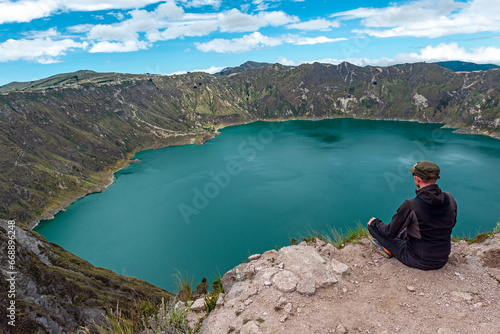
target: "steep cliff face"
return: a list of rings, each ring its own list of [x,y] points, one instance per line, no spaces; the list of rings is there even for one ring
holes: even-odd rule
[[[94,322],[99,323],[106,308],[119,306],[124,311],[138,308],[132,304],[142,301],[160,302],[162,297],[168,299],[172,294],[138,279],[119,275],[109,270],[95,267],[58,246],[48,242],[41,236],[34,232],[9,223],[8,221],[0,220],[0,248],[2,252],[0,267],[0,327],[4,333],[66,333],[73,332],[80,326],[90,325]]]
[[[451,126],[493,135],[500,133],[500,70],[495,69],[484,72],[456,73],[438,65],[421,63],[379,68],[361,68],[345,62],[337,66],[315,63],[290,68],[278,64],[252,68],[226,76],[195,73],[177,76],[106,74],[82,71],[29,83],[17,83],[0,87],[0,203],[0,217],[25,222],[50,215],[66,205],[68,200],[99,189],[109,182],[110,171],[123,165],[126,158],[140,149],[187,143],[202,142],[216,133],[216,129],[223,125],[244,123],[260,119],[277,119],[341,117],[417,120],[423,122],[441,122]]]

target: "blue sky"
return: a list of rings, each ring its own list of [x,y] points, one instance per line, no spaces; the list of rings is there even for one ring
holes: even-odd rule
[[[346,61],[362,66],[369,65],[384,66],[408,62],[454,60],[500,64],[500,7],[497,0],[423,0],[411,1],[281,0],[170,0],[166,1],[146,0],[0,0],[0,85],[15,81],[29,81],[60,73],[86,69],[103,72],[171,74],[200,70],[215,73],[225,67],[239,65],[248,60],[295,65],[317,61],[335,64]]]

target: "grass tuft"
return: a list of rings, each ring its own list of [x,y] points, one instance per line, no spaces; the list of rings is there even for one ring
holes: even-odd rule
[[[211,292],[211,293],[206,295],[204,299],[204,306],[207,313],[208,314],[214,309],[215,309],[217,301],[219,297],[219,293],[215,292]]]
[[[187,273],[184,275],[177,269],[175,269],[176,271],[173,275],[175,283],[179,292],[179,299],[184,302],[189,301],[187,300],[192,300],[193,288],[193,277],[189,277]]]
[[[465,241],[469,244],[480,243],[494,236],[495,234],[500,233],[500,221],[499,221],[494,229],[490,232],[481,233],[477,234],[474,238],[454,236],[453,235],[452,239],[454,242]]]
[[[188,309],[184,307],[174,303],[174,301],[170,301],[167,303],[163,300],[156,315],[144,319],[144,327],[153,331],[153,333],[160,333],[191,334],[198,333],[198,330],[194,330],[188,325],[187,317]]]
[[[311,231],[307,237],[301,237],[302,240],[308,242],[314,242],[316,238],[325,242],[333,245],[339,249],[343,248],[347,243],[360,243],[360,240],[365,238],[370,237],[370,235],[367,228],[359,222],[358,222],[355,228],[351,228],[347,227],[344,233],[341,228],[340,231],[334,228],[330,227],[328,228],[328,232]]]
[[[116,310],[108,309],[106,315],[104,316],[106,324],[100,325],[95,324],[91,327],[95,327],[91,330],[87,327],[81,328],[81,331],[86,334],[95,333],[96,330],[100,334],[134,334],[134,327],[132,321],[128,320],[122,313],[117,304]]]

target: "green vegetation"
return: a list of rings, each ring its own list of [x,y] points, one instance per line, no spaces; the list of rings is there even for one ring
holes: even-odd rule
[[[113,313],[113,310],[107,310],[107,314],[105,317],[106,325],[96,325],[92,326],[92,331],[87,327],[82,328],[82,332],[90,334],[96,331],[101,334],[135,334],[133,323],[125,318],[122,314],[121,310],[117,307]]]
[[[333,245],[339,249],[343,248],[347,243],[360,243],[360,239],[361,240],[370,236],[370,235],[366,227],[359,222],[358,222],[355,228],[346,228],[345,234],[342,230],[338,231],[337,229],[329,227],[328,232],[324,233],[324,232],[311,231],[307,237],[301,237],[302,240],[308,242],[314,242],[316,238],[323,241]],[[296,242],[296,240],[292,237],[291,243]]]
[[[220,274],[218,274],[218,276],[212,283],[212,290],[215,292],[220,293],[224,293],[224,289],[222,285],[222,278]]]
[[[163,298],[161,304],[156,308],[155,312],[149,315],[144,314],[139,321],[132,321],[117,307],[114,311],[111,309],[107,310],[107,314],[105,317],[105,323],[82,327],[79,332],[87,334],[93,333],[106,334],[132,334],[139,333],[145,330],[150,330],[154,333],[179,334],[194,334],[200,332],[200,328],[192,328],[187,321],[188,308],[178,305],[172,299],[166,302]]]
[[[208,289],[207,279],[204,277],[203,276],[202,282],[196,286],[196,294],[200,295],[205,294],[207,293]]]
[[[205,302],[204,304],[207,314],[211,312],[214,308],[215,309],[217,301],[219,297],[219,293],[215,292],[211,292],[204,297]]]
[[[494,236],[496,233],[500,233],[500,220],[492,231],[478,234],[472,238],[461,236],[463,237],[453,236],[452,239],[455,242],[461,241],[465,241],[470,244],[483,242],[484,241],[489,238]]]
[[[155,333],[190,334],[198,333],[200,328],[192,329],[187,322],[187,317],[188,309],[172,302],[166,303],[162,300],[162,303],[159,308],[157,314],[146,319],[144,319],[144,329],[151,329]]]
[[[193,278],[189,277],[187,273],[184,275],[177,269],[176,268],[176,273],[173,274],[174,280],[178,290],[179,290],[179,299],[184,302],[189,301],[187,300],[192,300],[193,288]]]

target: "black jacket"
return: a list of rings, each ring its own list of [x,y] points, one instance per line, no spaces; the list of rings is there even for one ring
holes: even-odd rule
[[[401,231],[405,228],[408,237],[407,246],[408,255],[423,268],[430,269],[438,269],[442,267],[447,263],[451,248],[451,232],[456,223],[457,209],[457,205],[451,194],[446,192],[442,192],[437,184],[433,184],[416,190],[416,198],[405,200],[398,209],[396,214],[392,217],[392,221],[388,225],[377,219],[372,224],[384,237],[392,239],[399,235]]]

